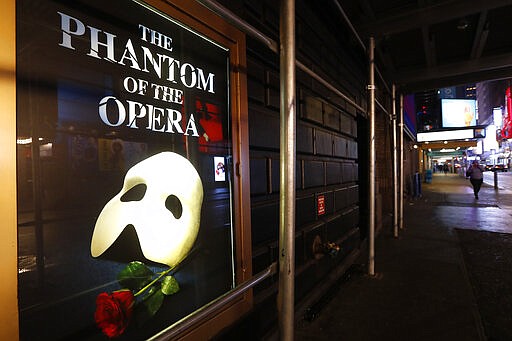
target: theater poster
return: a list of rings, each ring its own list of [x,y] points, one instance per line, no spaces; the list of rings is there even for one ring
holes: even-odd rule
[[[96,0],[78,1],[32,0],[17,2],[17,129],[19,281],[20,338],[24,340],[103,340],[113,338],[124,340],[145,340],[235,287],[235,260],[233,215],[233,180],[230,89],[230,50],[177,20],[141,2],[125,0]]]

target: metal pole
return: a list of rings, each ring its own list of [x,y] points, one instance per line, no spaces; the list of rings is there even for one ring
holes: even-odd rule
[[[400,210],[399,217],[399,225],[400,229],[404,229],[403,222],[404,198],[404,127],[403,104],[403,95],[400,95],[400,125],[399,123],[400,131],[400,176],[399,205]]]
[[[369,249],[368,270],[368,274],[371,276],[375,275],[375,263],[374,259],[375,255],[375,94],[374,71],[374,47],[375,43],[373,37],[370,37],[369,48],[369,83],[368,87],[369,91],[369,101],[370,133],[370,149],[369,182]]]
[[[395,83],[392,86],[392,118],[393,141],[393,220],[393,229],[394,237],[398,239],[398,170],[397,147],[397,124],[396,101],[396,92]]]
[[[296,135],[295,68],[295,0],[282,0],[280,7],[280,141],[280,211],[279,234],[279,284],[277,304],[280,341],[292,341],[294,337],[294,302],[295,252],[294,248],[295,238],[295,196],[296,148],[295,143]]]

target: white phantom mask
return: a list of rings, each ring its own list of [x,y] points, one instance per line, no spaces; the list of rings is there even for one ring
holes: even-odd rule
[[[162,152],[146,159],[133,166],[127,173],[121,191],[107,203],[101,212],[96,222],[91,243],[91,253],[94,258],[103,254],[116,240],[128,225],[133,225],[138,237],[143,254],[149,260],[171,266],[176,266],[185,258],[192,247],[198,234],[203,196],[203,188],[201,180],[195,168],[187,159],[180,155],[172,152]],[[127,201],[125,194],[137,186],[141,190],[138,198]]]

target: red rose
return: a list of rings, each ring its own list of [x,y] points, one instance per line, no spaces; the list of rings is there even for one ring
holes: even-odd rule
[[[111,338],[121,335],[127,327],[132,315],[133,310],[134,296],[130,290],[122,290],[113,292],[111,295],[105,292],[98,295],[96,302],[95,321],[104,334]]]

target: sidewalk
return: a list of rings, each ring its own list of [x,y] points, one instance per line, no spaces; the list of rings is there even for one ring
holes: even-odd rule
[[[327,303],[318,313],[313,321],[301,320],[295,330],[296,340],[465,340],[512,340],[512,234],[512,227],[510,223],[512,211],[512,191],[497,191],[491,186],[484,184],[480,193],[480,200],[474,199],[469,181],[457,175],[434,174],[432,184],[422,184],[422,197],[404,203],[404,227],[398,239],[393,238],[390,227],[385,226],[376,240],[375,261],[376,276],[370,277],[366,275],[367,254],[363,254],[358,262],[339,284]]]

